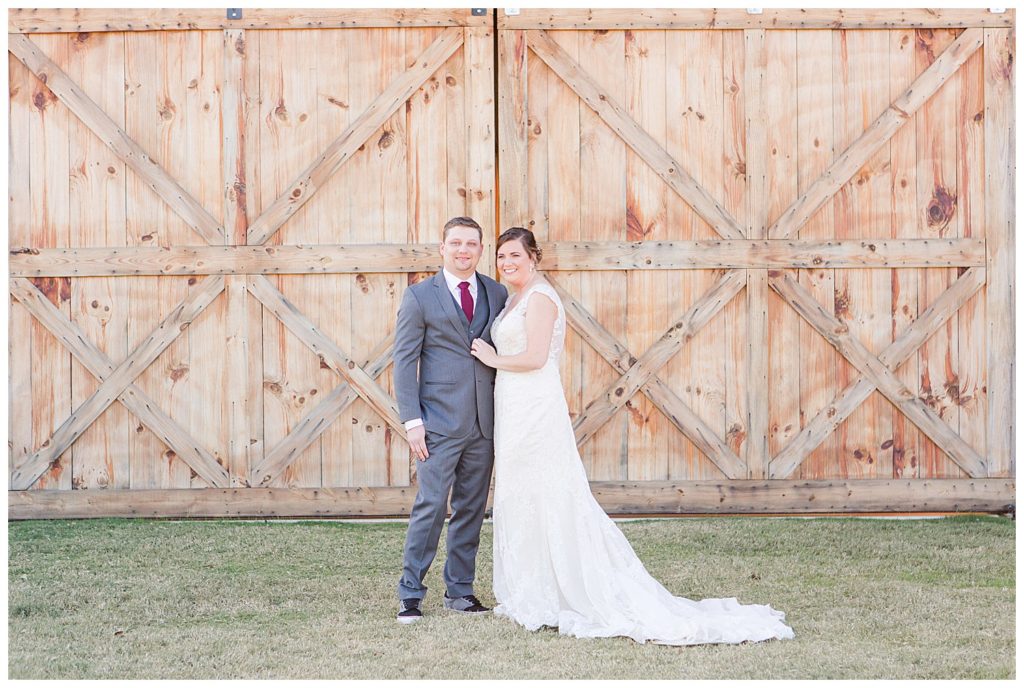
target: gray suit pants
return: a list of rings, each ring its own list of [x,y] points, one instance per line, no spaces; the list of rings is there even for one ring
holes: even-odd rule
[[[427,591],[423,580],[435,556],[447,511],[448,496],[451,491],[451,514],[447,538],[447,558],[444,570],[444,580],[449,597],[457,597],[472,594],[475,575],[475,563],[489,490],[493,463],[493,440],[483,437],[478,424],[469,436],[464,438],[450,438],[427,431],[426,440],[429,458],[417,464],[418,491],[411,513],[404,550],[403,572],[398,587],[399,599],[422,599]]]

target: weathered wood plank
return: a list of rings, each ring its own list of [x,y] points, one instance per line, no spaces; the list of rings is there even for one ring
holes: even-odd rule
[[[563,271],[721,269],[843,268],[926,267],[972,267],[986,265],[984,238],[941,239],[903,239],[715,241],[574,241],[540,242],[546,271]],[[418,272],[437,271],[441,266],[436,243],[382,243],[334,245],[318,244],[299,245],[237,246],[175,246],[52,248],[13,247],[8,255],[11,277],[72,277],[164,275],[321,274]],[[424,231],[424,238],[438,233],[436,227]]]
[[[957,128],[956,124],[958,81],[953,77],[921,109],[916,118],[918,184],[916,206],[918,236],[931,238],[958,237],[962,220],[957,175]],[[920,378],[916,388],[919,396],[954,432],[959,433],[959,409],[957,395],[959,389],[958,318],[952,318],[945,326],[925,343],[921,350]],[[954,40],[961,40],[953,30],[919,31],[916,42],[917,65],[920,70],[938,61]],[[948,458],[942,446],[925,439],[922,448],[922,478],[954,478],[965,477],[959,466]],[[922,305],[928,304],[950,286],[957,272],[948,268],[919,271],[920,299]]]
[[[656,373],[640,389],[675,427],[688,438],[728,477],[735,478],[742,476],[745,469],[741,460],[725,443]],[[610,333],[559,283],[547,276],[562,300],[568,324],[583,336],[590,345],[619,373],[625,374],[636,361],[636,357]]]
[[[1006,513],[1015,503],[1015,482],[1011,479],[978,479],[970,480],[903,481],[889,480],[837,481],[753,481],[591,482],[591,490],[598,501],[609,514],[785,514],[875,513],[893,511]],[[260,518],[370,516],[408,515],[417,491],[411,487],[289,489],[263,488],[183,490],[33,491],[8,493],[8,519],[15,520],[46,518],[146,517],[179,518],[240,517]]]
[[[875,390],[875,385],[862,375],[847,386],[806,424],[794,440],[772,459],[770,478],[787,478],[809,455],[828,436]],[[894,371],[909,358],[916,357],[917,350],[929,337],[962,307],[985,284],[985,273],[980,269],[972,268],[930,306],[891,344],[879,354],[879,360]]]
[[[624,240],[627,201],[625,172],[627,147],[593,110],[580,106],[579,166],[582,182],[578,199],[581,222],[580,235],[599,240]],[[594,443],[579,442],[582,457],[590,479],[625,479],[628,469],[628,417],[620,404],[613,412],[591,427]],[[624,37],[623,32],[584,32],[579,35],[579,69],[594,72],[593,84],[617,102],[625,102],[626,80]],[[604,326],[621,339],[626,339],[628,331],[627,304],[622,295],[627,293],[627,279],[624,270],[601,274],[588,273],[581,276],[581,300]],[[584,349],[582,364],[583,397],[600,400],[607,387],[618,377],[594,351]],[[575,422],[583,421],[588,412],[585,408]],[[591,174],[590,170],[608,170],[606,174]],[[617,399],[624,404],[633,394]]]
[[[355,121],[339,136],[265,209],[249,228],[249,244],[263,244],[300,208],[307,203],[320,187],[357,152],[371,134],[380,128],[462,44],[462,31],[455,28],[448,28],[417,60],[415,66],[396,77],[369,105]]]
[[[404,432],[404,425],[399,421],[396,402],[386,394],[369,375],[333,343],[326,339],[314,325],[286,299],[281,294],[266,278],[261,276],[252,280],[253,294],[326,364],[347,380],[381,417],[397,430]]]
[[[1014,30],[985,30],[985,111],[984,115],[986,184],[985,189],[985,220],[988,249],[988,277],[986,322],[989,413],[987,421],[987,455],[990,461],[989,476],[1012,476],[1015,472],[1015,294],[1015,128],[1014,101],[1015,75]]]
[[[957,191],[960,214],[959,236],[968,239],[986,238],[987,234],[985,224],[985,178],[986,174],[984,106],[984,50],[978,50],[957,74],[958,103],[957,108]],[[959,435],[982,455],[987,455],[986,425],[989,412],[988,399],[986,305],[984,294],[980,294],[965,304],[958,314],[958,388],[956,394],[959,417]]]
[[[33,245],[50,248],[71,246],[69,179],[71,173],[69,147],[71,119],[67,109],[59,106],[56,98],[43,81],[34,77],[31,81],[31,113],[28,132],[31,161],[28,169],[29,185],[30,230]],[[31,406],[31,447],[36,449],[56,430],[72,409],[71,358],[38,322],[32,322],[30,332],[32,384],[30,397],[24,401]],[[53,465],[38,482],[35,489],[72,489],[72,457],[70,453]],[[66,317],[70,316],[71,282],[67,278],[42,279],[35,282]],[[39,36],[38,41],[62,67],[68,66],[70,43],[67,36]]]
[[[825,311],[808,293],[793,280],[781,272],[773,271],[769,279],[770,285],[834,346],[848,360],[856,367],[899,409],[930,437],[963,469],[971,476],[986,474],[986,461],[963,441],[936,413],[901,382],[890,369],[873,354],[856,338],[850,335],[847,327],[834,316]]]
[[[892,236],[897,239],[918,237],[917,192],[917,127],[909,125],[900,128],[890,141],[890,163],[893,183],[892,192]],[[902,413],[893,413],[892,478],[913,479],[919,477],[921,444],[925,441],[921,432]],[[908,88],[918,74],[915,33],[912,28],[890,32],[889,66],[890,82],[890,98],[894,99]],[[897,269],[892,271],[892,295],[891,308],[893,333],[906,331],[917,318],[922,308],[919,302],[919,271],[912,269]],[[902,365],[897,365],[894,369],[901,381],[911,389],[916,389],[919,383],[920,357],[915,350]]]
[[[903,27],[927,28],[992,27],[1012,27],[1015,19],[1015,10],[1011,8],[1002,13],[992,13],[982,9],[798,9],[766,8],[756,15],[739,8],[699,9],[683,8],[575,9],[553,9],[527,8],[512,17],[498,9],[498,30],[548,29],[615,30],[670,30],[785,29],[889,29]]]
[[[625,36],[625,76],[627,113],[662,147],[667,145],[666,80],[666,32],[626,32]],[[669,422],[653,402],[645,396],[638,395],[626,402],[627,420],[627,480],[669,480],[670,440],[675,433],[670,431]],[[678,294],[670,286],[679,275],[630,270],[627,274],[627,345],[631,350],[646,351],[654,342],[664,324],[664,314],[673,310]],[[626,240],[638,241],[667,239],[667,189],[654,171],[634,151],[626,151]]]
[[[359,396],[346,381],[333,389],[298,422],[284,439],[268,452],[265,458],[257,465],[253,467],[253,486],[268,486],[281,475],[286,468],[311,444],[331,427],[345,409]],[[375,379],[380,376],[391,362],[393,347],[393,337],[389,337],[377,349],[371,358],[363,366],[370,377]],[[337,457],[334,461],[340,461],[342,457]],[[339,470],[335,466],[332,470]]]
[[[725,165],[723,192],[723,204],[744,228],[748,225],[748,194],[746,169],[747,147],[745,62],[745,34],[741,31],[730,31],[723,34],[722,89],[724,93],[724,119],[725,124],[723,157]],[[726,380],[726,427],[724,440],[733,453],[740,457],[745,456],[748,430],[748,397],[746,373],[747,321],[746,299],[732,299],[724,309],[725,327],[727,335],[725,372]],[[746,478],[746,468],[744,464],[740,475]]]
[[[491,26],[492,18],[490,11],[476,16],[470,9],[396,8],[352,9],[348,8],[280,9],[244,8],[240,19],[228,19],[223,8],[120,8],[116,10],[88,8],[10,8],[9,13],[9,33],[34,33],[140,31],[272,29],[331,29],[449,26]]]
[[[9,246],[36,244],[32,235],[33,217],[30,181],[32,172],[32,154],[30,146],[33,116],[32,112],[33,76],[21,62],[8,57],[9,86],[9,127],[8,190],[9,194],[7,227]],[[21,337],[8,335],[8,442],[9,449],[8,470],[20,465],[34,448],[32,417],[32,332],[33,324],[31,314],[17,300],[9,299],[9,333],[21,333]]]
[[[219,294],[224,289],[224,279],[219,276],[210,276],[183,302],[140,344],[131,351],[126,358],[103,382],[92,396],[76,409],[71,415],[27,461],[24,466],[11,473],[11,485],[13,489],[28,489],[50,466],[84,431],[127,387],[146,367],[156,359]]]
[[[768,307],[769,293],[766,271],[749,269],[746,274],[746,312],[747,340],[746,344],[747,422],[746,462],[748,479],[760,479],[766,475],[770,457],[769,444],[769,352]],[[748,205],[747,212],[746,237],[751,240],[768,239],[768,208],[769,204],[767,180],[769,161],[766,139],[767,79],[767,56],[766,31],[759,29],[744,30],[744,81],[746,128],[746,176]]]
[[[779,239],[792,235],[828,200],[834,196],[895,133],[907,121],[936,93],[983,43],[984,32],[980,29],[967,29],[918,77],[902,95],[889,105],[857,139],[853,141],[817,181],[780,216],[770,229],[768,236]]]
[[[582,445],[629,399],[687,342],[722,309],[726,303],[739,292],[743,285],[743,272],[736,270],[728,273],[718,280],[714,287],[697,300],[682,316],[677,319],[661,338],[631,366],[629,370],[590,403],[573,425],[578,444]]]
[[[126,247],[125,213],[126,167],[82,122],[71,119],[68,143],[70,154],[70,216],[73,220],[71,245]],[[122,404],[114,404],[97,419],[71,448],[72,485],[74,489],[128,488],[130,475],[129,454],[129,416]],[[85,338],[115,360],[122,360],[127,352],[128,280],[124,278],[71,280],[71,320],[83,331]],[[124,126],[124,40],[121,34],[104,33],[70,38],[68,76],[106,112],[114,113],[118,126]],[[71,407],[76,408],[95,391],[98,381],[78,360],[73,359],[71,374]]]
[[[888,74],[889,38],[887,31],[839,31],[834,38],[835,87],[834,130],[836,149],[845,150],[864,133],[865,114],[883,111],[890,103]],[[845,240],[868,239],[889,235],[892,221],[892,181],[888,146],[883,145],[858,169],[853,178],[838,191],[834,198],[835,238]],[[868,350],[880,353],[891,341],[891,275],[889,270],[845,270],[835,272],[833,313]],[[887,477],[892,475],[892,418],[894,410],[881,394],[873,393],[839,429],[837,475],[845,479]],[[848,362],[840,360],[835,373],[838,388],[845,388],[859,374]]]
[[[164,413],[156,402],[135,384],[129,384],[117,399],[209,484],[216,487],[228,486],[228,474],[212,454],[204,448],[179,424]],[[105,381],[116,369],[109,356],[97,347],[82,328],[67,319],[39,290],[26,280],[16,279],[11,281],[10,291],[18,300],[46,329],[52,333],[96,380]],[[97,478],[95,484],[85,483],[75,488],[110,487],[117,489],[129,486],[126,474],[123,478],[112,472],[106,485]],[[123,452],[128,450],[127,438],[124,439]]]
[[[763,138],[757,143],[763,146],[766,160],[764,190],[767,195],[763,216],[766,224],[770,224],[798,195],[798,181],[801,176],[796,152],[801,135],[798,129],[798,72],[797,31],[790,30],[764,32],[765,77],[762,83]],[[767,301],[768,336],[764,343],[768,349],[768,384],[765,396],[768,406],[768,451],[770,456],[781,449],[800,428],[800,372],[803,365],[800,337],[800,318],[773,293],[769,291]],[[786,274],[795,279],[798,273],[788,265]]]
[[[225,244],[242,245],[247,244],[248,215],[246,190],[247,154],[247,128],[249,100],[247,93],[249,89],[258,89],[258,84],[248,84],[245,78],[251,73],[247,66],[246,35],[244,30],[230,29],[223,32],[224,73],[221,99],[223,140],[222,144]]]
[[[496,156],[495,147],[497,133],[494,118],[496,104],[494,91],[496,60],[493,29],[489,26],[469,28],[464,30],[463,55],[464,68],[463,89],[459,94],[461,101],[449,102],[449,113],[454,106],[465,112],[465,130],[456,134],[450,129],[449,138],[457,136],[466,142],[465,193],[465,212],[484,228],[485,236],[497,233],[495,195]],[[494,251],[488,249],[489,242],[485,240],[485,252],[478,269],[487,274],[495,274]],[[456,207],[450,204],[449,209],[452,216]]]
[[[527,184],[528,155],[527,70],[527,52],[526,34],[522,32],[498,32],[498,59],[499,69],[498,112],[499,174],[500,222],[502,227],[517,226],[527,226],[529,214]]]
[[[185,222],[210,243],[224,243],[224,232],[217,220],[158,163],[148,156],[144,149],[120,127],[55,63],[40,50],[28,37],[21,35],[10,35],[9,50],[23,62],[70,111],[114,151],[118,157],[146,182]]]
[[[544,32],[531,31],[527,34],[530,48],[544,60],[623,141],[627,145],[642,158],[706,221],[724,238],[737,239],[744,235],[740,226],[710,194],[694,181],[693,177],[633,120],[619,103],[621,99],[601,87],[596,79],[606,78],[604,74],[595,77],[577,63]]]
[[[833,70],[833,41],[837,32],[826,30],[797,31],[798,127],[798,195],[803,194],[812,181],[820,176],[833,161],[835,149],[834,121],[835,86]],[[800,431],[806,429],[808,420],[815,417],[832,399],[836,390],[837,352],[804,321],[799,318],[799,334],[801,361],[799,375],[800,401]],[[800,462],[799,479],[820,479],[839,476],[836,470],[838,445],[835,435],[830,433]],[[832,266],[823,264],[799,271],[798,280],[827,311],[834,312],[835,292],[835,275]],[[832,240],[835,236],[834,210],[831,201],[825,203],[797,233],[801,240]]]

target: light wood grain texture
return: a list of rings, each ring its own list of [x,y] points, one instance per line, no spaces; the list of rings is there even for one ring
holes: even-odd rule
[[[918,235],[928,237],[956,237],[960,235],[962,216],[957,173],[957,128],[956,124],[958,81],[951,77],[937,94],[922,107],[916,119],[918,151],[917,204],[916,210]],[[954,317],[921,348],[920,378],[917,387],[918,394],[955,432],[959,433],[959,409],[957,396],[959,390],[958,321]],[[919,70],[937,62],[953,41],[962,39],[953,30],[919,31],[916,42],[917,65]],[[933,478],[965,477],[960,467],[947,457],[940,444],[925,439],[922,449],[922,477]],[[955,278],[955,271],[950,269],[922,270],[919,277],[921,306],[928,304],[945,290]]]
[[[222,143],[225,244],[243,245],[247,243],[248,216],[246,186],[247,176],[247,127],[249,102],[248,89],[258,88],[258,84],[247,83],[246,78],[250,71],[247,67],[246,35],[244,30],[230,29],[224,31],[222,48],[224,57],[223,93],[221,98],[223,139]]]
[[[858,340],[849,334],[848,327],[824,309],[801,287],[784,273],[772,271],[769,280],[770,286],[776,291],[866,377],[901,411],[940,446],[946,454],[971,476],[985,475],[986,461],[962,440],[935,412],[904,385],[894,374],[890,368],[883,363]]]
[[[626,111],[662,148],[667,144],[666,79],[666,36],[664,32],[625,32],[625,43]],[[668,480],[670,431],[668,419],[646,395],[638,395],[626,402],[627,422],[627,480]],[[626,239],[633,241],[667,239],[667,190],[654,171],[632,150],[626,152]],[[677,275],[632,270],[627,275],[627,318],[630,326],[627,332],[627,344],[631,350],[646,351],[653,343],[664,323],[664,313],[671,312],[677,296],[669,286]],[[551,251],[545,251],[545,264],[551,266]]]
[[[365,143],[368,137],[381,127],[412,95],[461,45],[462,33],[459,29],[449,28],[421,54],[412,68],[396,76],[365,109],[359,117],[339,136],[265,209],[249,228],[249,244],[263,244],[328,181],[330,177]]]
[[[210,276],[197,288],[192,296],[181,304],[138,346],[131,351],[125,361],[109,374],[93,394],[71,414],[42,446],[26,461],[25,466],[11,473],[11,486],[15,489],[28,489],[49,467],[52,462],[59,458],[92,423],[159,354],[217,297],[224,287],[224,279],[218,276]]]
[[[33,33],[139,31],[158,31],[260,29],[337,29],[401,27],[458,26],[491,26],[492,18],[490,11],[483,15],[474,15],[470,9],[409,9],[387,8],[365,9],[336,8],[300,9],[269,9],[243,8],[241,19],[228,19],[224,8],[120,8],[116,10],[89,8],[10,8],[9,13],[9,33]]]
[[[741,31],[730,31],[723,35],[722,89],[724,93],[724,108],[723,157],[725,165],[723,191],[723,204],[745,229],[748,222],[748,190],[746,170],[747,142],[745,66],[745,34]],[[725,307],[723,314],[727,336],[725,368],[726,426],[724,439],[733,453],[740,457],[745,456],[748,430],[748,398],[746,369],[747,325],[746,298],[736,298]],[[741,475],[746,478],[746,466]]]
[[[769,358],[769,329],[768,308],[769,292],[766,272],[761,270],[747,270],[746,277],[747,340],[745,353],[747,393],[747,438],[746,447],[747,477],[753,479],[765,478],[770,457]],[[769,158],[766,139],[768,60],[766,31],[758,29],[744,30],[744,51],[745,66],[744,79],[747,150],[746,170],[748,207],[746,237],[752,240],[768,239],[768,178]]]
[[[610,514],[801,514],[872,513],[892,511],[1005,513],[1015,504],[1015,482],[1011,479],[982,479],[974,480],[908,481],[884,480],[842,481],[703,481],[591,482],[591,490],[601,507]],[[415,497],[415,489],[407,487],[344,487],[336,488],[279,489],[271,488],[185,490],[38,491],[8,492],[8,519],[17,520],[44,518],[151,517],[201,518],[218,517],[281,518],[301,516],[373,516],[408,515]]]
[[[117,398],[124,407],[139,417],[144,424],[211,486],[228,486],[228,474],[211,453],[200,445],[185,429],[162,411],[156,401],[134,384],[129,384]],[[38,289],[26,280],[16,279],[11,281],[11,292],[26,309],[49,331],[60,341],[93,378],[101,382],[109,378],[117,370],[108,356],[90,340],[88,334],[76,324],[68,321]],[[122,483],[127,487],[127,465],[106,466],[108,480],[105,484],[97,475],[96,480],[77,485],[75,489],[102,488],[124,489],[113,482]],[[120,447],[111,447],[112,451],[127,451],[128,446],[126,437]],[[110,468],[118,468],[125,472],[122,478]],[[127,463],[127,456],[122,460]]]
[[[464,181],[465,195],[465,213],[474,218],[484,228],[485,236],[498,233],[496,209],[496,160],[495,147],[497,136],[495,121],[497,98],[494,91],[496,60],[493,29],[489,26],[469,28],[464,31],[463,52],[464,75],[462,81],[463,89],[458,92],[459,99],[450,100],[448,108],[451,118],[453,109],[464,112],[465,131],[456,131],[449,126],[449,142],[453,137],[465,144],[466,156]],[[495,274],[493,251],[485,250],[478,269],[487,274]],[[454,216],[459,205],[449,202],[449,214]]]
[[[736,478],[743,475],[744,465],[727,444],[655,373],[641,388],[655,408],[659,410],[669,422],[694,443],[727,477]],[[581,335],[617,372],[625,374],[638,359],[610,333],[558,282],[548,273],[547,277],[562,299],[568,324]]]
[[[974,53],[957,74],[957,179],[960,216],[959,236],[972,239],[985,238],[987,234],[985,224],[985,178],[986,174],[984,106],[984,49]],[[987,343],[985,295],[981,294],[969,301],[958,313],[958,385],[956,396],[959,415],[959,435],[982,455],[987,455],[988,380],[986,360]]]
[[[30,183],[32,162],[30,144],[32,125],[33,76],[21,62],[8,57],[9,89],[9,125],[10,129],[8,166],[9,194],[7,225],[9,245],[30,245],[34,243],[32,235],[32,212]],[[33,449],[32,400],[33,393],[32,366],[32,315],[17,301],[9,298],[8,373],[8,435],[9,449],[8,470],[21,465]]]
[[[1014,330],[1015,298],[1015,195],[1015,134],[1014,101],[1015,75],[1014,31],[992,29],[985,32],[985,115],[985,220],[988,249],[988,276],[986,322],[989,415],[987,421],[987,455],[990,460],[989,476],[1011,476],[1015,474],[1015,334]]]
[[[986,321],[988,390],[987,455],[989,459],[989,476],[1007,476],[1016,474],[1015,440],[1017,427],[1015,379],[1016,367],[1016,344],[1014,331],[1016,230],[1014,184],[1016,175],[1015,150],[1017,131],[1014,115],[1014,92],[1016,80],[1014,30],[985,30],[985,226],[988,255],[988,279]]]
[[[29,169],[29,202],[32,239],[35,245],[50,248],[70,246],[70,170],[69,144],[71,121],[68,110],[60,105],[53,93],[42,80],[34,76],[31,80],[31,114],[28,133],[31,162]],[[23,402],[31,406],[31,447],[38,448],[71,412],[71,357],[41,325],[33,321],[30,335],[32,383],[32,395]],[[72,489],[72,455],[68,454],[49,468],[36,485],[36,489]],[[71,283],[67,278],[39,279],[36,284],[66,317],[70,317]],[[66,36],[43,36],[38,38],[40,44],[62,68],[68,67],[70,44]]]
[[[798,163],[798,195],[804,193],[811,182],[819,177],[833,160],[835,149],[833,114],[836,96],[833,69],[833,42],[837,32],[826,30],[797,31],[798,129],[797,155]],[[815,417],[832,399],[836,391],[837,352],[805,322],[799,321],[799,335],[801,362],[799,372],[800,404],[800,432],[806,430],[809,420]],[[801,461],[797,477],[805,479],[820,479],[839,476],[836,459],[838,448],[837,436],[829,432]],[[798,274],[798,280],[826,310],[834,313],[835,277],[833,265],[806,265]],[[828,201],[811,217],[798,233],[801,240],[829,240],[835,237],[835,219],[833,201]]]
[[[25,35],[11,35],[8,47],[34,74],[45,82],[47,88],[83,123],[113,150],[123,162],[144,179],[151,188],[202,237],[211,243],[223,243],[224,233],[218,221],[136,142],[120,127],[55,63]]]
[[[630,9],[553,9],[521,8],[518,15],[510,16],[499,9],[497,13],[499,30],[543,29],[620,30],[669,30],[788,29],[889,29],[901,27],[1011,27],[1016,17],[1014,8],[998,14],[982,9],[801,9],[764,8],[758,15],[739,8],[697,9],[686,8]]]
[[[590,403],[573,425],[578,444],[582,445],[628,400],[686,343],[723,308],[727,302],[739,292],[743,285],[743,272],[731,271],[716,282],[715,286],[699,298],[681,317],[676,320],[665,334],[630,366],[629,370]]]
[[[622,99],[600,87],[598,80],[606,77],[605,73],[591,74],[580,64],[573,60],[545,32],[529,31],[528,36],[530,48],[544,60],[580,97],[631,149],[639,155],[724,238],[735,239],[743,236],[742,230],[736,222],[708,192],[694,181],[693,177],[635,122],[620,104]]]
[[[125,218],[126,168],[117,156],[82,123],[72,118],[69,122],[69,179],[70,217],[75,218],[72,243],[87,246],[126,246]],[[73,489],[129,488],[129,417],[124,405],[114,404],[97,419],[70,449]],[[120,34],[96,34],[69,40],[68,76],[104,111],[114,113],[119,127],[124,125],[124,40]],[[115,360],[121,360],[127,352],[127,279],[71,280],[71,320],[80,327],[86,339]],[[95,391],[98,381],[77,359],[73,359],[71,374],[71,408],[79,406]]]
[[[798,194],[799,169],[798,144],[801,137],[798,128],[798,73],[797,30],[765,31],[764,46],[766,70],[762,85],[764,139],[760,143],[765,149],[765,174],[764,191],[767,195],[763,209],[766,224],[770,224]],[[766,399],[768,406],[768,453],[772,456],[795,435],[800,426],[800,371],[803,366],[800,336],[800,318],[773,293],[769,291],[767,301],[768,336],[765,343],[768,349],[768,382]],[[797,271],[789,269],[786,274],[795,279]]]
[[[808,422],[790,444],[775,455],[771,463],[770,478],[788,478],[827,437],[838,428],[871,393],[876,387],[866,376],[860,375],[846,387]],[[895,370],[909,358],[913,358],[922,344],[975,294],[979,292],[985,283],[985,274],[981,269],[973,268],[967,272],[948,290],[914,320],[899,337],[879,354],[878,359],[889,368]]]
[[[347,382],[343,382],[326,395],[296,424],[285,438],[268,452],[265,458],[257,465],[253,467],[253,486],[266,486],[272,483],[301,453],[307,447],[332,426],[351,403],[359,396]],[[371,378],[377,379],[391,362],[393,347],[393,338],[389,338],[375,351],[373,357],[363,366]],[[332,463],[340,463],[343,457],[332,457]]]
[[[893,181],[892,194],[893,223],[892,236],[899,239],[918,237],[917,195],[917,125],[909,125],[899,128],[890,141],[890,163]],[[912,479],[919,477],[921,444],[925,441],[921,432],[902,413],[893,413],[892,478]],[[908,88],[918,74],[916,55],[916,38],[914,29],[901,29],[890,33],[889,63],[890,97],[894,99]],[[892,294],[891,307],[893,333],[899,333],[909,328],[924,308],[919,302],[919,270],[909,269],[892,270],[891,283]],[[919,381],[920,357],[916,351],[894,369],[899,379],[911,389],[916,389]]]
[[[527,194],[527,167],[528,163],[527,112],[527,52],[526,34],[522,32],[502,31],[498,33],[499,90],[498,95],[498,123],[500,211],[499,220],[501,227],[522,226],[528,222]]]
[[[396,402],[386,394],[369,375],[333,343],[326,339],[309,320],[281,295],[265,277],[257,277],[252,280],[253,294],[325,363],[347,380],[366,402],[394,428],[404,432],[404,427],[398,419]]]
[[[983,31],[979,29],[967,29],[919,76],[903,94],[889,105],[858,138],[848,145],[835,161],[779,218],[768,231],[771,238],[786,238],[795,232],[830,198],[855,175],[874,154],[887,143],[899,128],[917,112],[983,43]]]

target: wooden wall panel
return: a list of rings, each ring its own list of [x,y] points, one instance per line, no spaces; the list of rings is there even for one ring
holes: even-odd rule
[[[468,20],[468,11],[404,14],[369,10],[344,26],[328,11],[315,29],[271,14],[274,26],[204,24],[204,30],[163,31],[166,13],[104,33],[53,31],[63,12],[40,10],[18,16],[10,67],[10,246],[20,268],[82,335],[116,365],[213,272],[227,271],[224,290],[134,382],[172,419],[154,433],[120,403],[112,404],[27,491],[205,490],[210,484],[301,490],[383,488],[398,513],[416,472],[399,431],[360,397],[342,407],[348,384],[252,295],[272,296],[258,271],[279,245],[290,270],[268,281],[317,331],[302,336],[365,368],[388,395],[395,393],[386,354],[403,289],[428,275],[422,254],[369,271],[352,261],[410,245],[435,247],[445,220],[471,214],[486,230],[482,272],[494,273],[493,237],[511,225],[525,225],[548,243],[550,275],[617,343],[569,332],[561,372],[573,420],[621,374],[605,358],[616,345],[640,358],[740,255],[747,285],[671,356],[647,395],[642,387],[580,448],[590,478],[616,485],[616,510],[632,489],[635,507],[684,508],[665,489],[713,489],[732,477],[879,486],[900,479],[919,497],[926,481],[1013,477],[1013,168],[1012,27],[1013,19],[974,11],[934,13],[921,25],[882,23],[878,13],[830,25],[821,13],[802,26],[732,17],[731,29],[703,24],[701,12],[653,11],[629,15],[645,27],[629,26],[616,11],[525,13],[519,19]],[[67,334],[50,312],[46,326],[14,297],[10,339],[10,465],[17,470],[90,398],[99,383],[48,328]],[[863,369],[914,325],[967,268],[981,268],[987,283],[894,369],[896,377],[983,458],[966,472],[936,444],[876,389],[857,405],[833,406],[844,387],[865,376],[804,320],[835,317],[868,352],[857,364]],[[423,78],[391,102],[334,170],[324,164],[297,188],[297,178],[325,153],[381,93],[408,71]],[[833,164],[838,175],[849,158],[861,167],[799,227],[783,221],[786,245],[767,232]],[[181,187],[154,193],[155,175],[125,156],[130,142]],[[209,242],[242,245],[266,240],[265,256],[192,250]],[[418,58],[437,39],[448,57],[429,75]],[[160,265],[161,247],[179,249],[167,262],[192,260],[186,273]],[[965,59],[942,54],[951,46],[977,46],[985,46]],[[74,262],[118,267],[80,276]],[[293,213],[281,193],[312,196]],[[753,484],[730,508],[741,512],[759,489]],[[183,459],[159,437],[198,449]],[[731,239],[714,261],[717,233],[706,217]],[[905,90],[924,73],[913,93],[931,93],[919,108]],[[109,117],[109,132],[94,134],[97,109]],[[332,262],[330,272],[302,263],[309,255]],[[755,258],[736,243],[766,240]],[[947,78],[929,66],[965,62]],[[790,305],[806,298],[822,307],[816,314]],[[789,261],[816,251],[824,251],[819,264]],[[60,247],[88,247],[90,254],[46,253]],[[850,507],[874,502],[851,488]],[[47,276],[26,272],[54,258]],[[679,251],[698,252],[697,266],[680,258]],[[155,249],[139,273],[140,248]],[[842,498],[828,491],[829,509],[842,508]],[[276,221],[259,217],[277,201]],[[113,140],[120,126],[131,142]]]

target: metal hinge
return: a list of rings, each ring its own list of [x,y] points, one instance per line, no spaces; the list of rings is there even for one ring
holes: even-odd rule
[[[488,12],[488,8],[472,8],[471,12],[473,16],[486,16]]]
[[[228,8],[226,11],[226,15],[227,19],[237,20],[242,18],[242,8]]]

